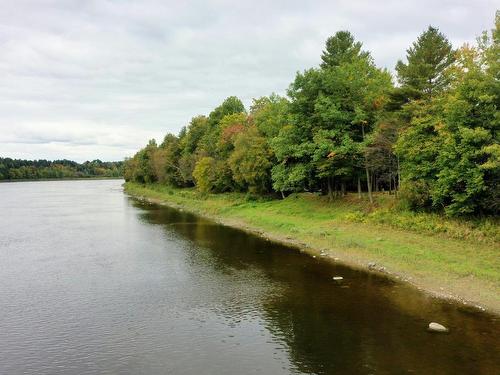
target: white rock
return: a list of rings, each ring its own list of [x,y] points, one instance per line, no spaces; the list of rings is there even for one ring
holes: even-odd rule
[[[343,279],[343,277],[339,276],[335,276],[334,275],[333,280],[338,281],[344,280]]]
[[[444,326],[440,324],[435,322],[431,322],[428,327],[428,330],[432,332],[448,332],[449,330]]]

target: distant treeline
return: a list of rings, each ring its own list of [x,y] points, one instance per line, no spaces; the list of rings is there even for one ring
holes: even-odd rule
[[[70,160],[57,160],[53,161],[43,160],[26,160],[6,158],[0,158],[0,180],[16,180],[47,179],[72,178],[105,177],[119,177],[123,176],[123,162],[103,162],[99,160],[87,161],[81,164]]]
[[[229,97],[209,114],[195,117],[178,135],[168,134],[158,146],[154,140],[125,163],[125,180],[147,183],[155,182],[180,187],[195,186],[201,192],[246,191],[263,194],[276,193],[283,196],[293,192],[309,191],[320,192],[333,198],[351,191],[365,192],[371,202],[372,191],[383,189],[401,197],[409,208],[443,212],[451,216],[498,214],[500,207],[500,101],[500,17],[497,11],[494,30],[481,34],[476,44],[454,49],[449,41],[437,28],[428,27],[406,51],[406,58],[396,63],[397,85],[389,72],[376,66],[369,52],[347,31],[338,32],[327,40],[320,66],[297,73],[287,92],[287,98],[274,95],[255,99],[248,112],[237,97]]]

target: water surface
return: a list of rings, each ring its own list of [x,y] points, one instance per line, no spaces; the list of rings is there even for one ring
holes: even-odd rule
[[[124,195],[119,180],[2,183],[0,187],[0,374],[500,374],[499,327],[495,317],[431,298],[401,284],[341,266],[333,266],[290,249],[176,210],[140,202]],[[449,335],[429,334],[425,328],[430,321],[438,321],[452,329]],[[331,278],[337,275],[344,276],[344,282],[336,283]]]

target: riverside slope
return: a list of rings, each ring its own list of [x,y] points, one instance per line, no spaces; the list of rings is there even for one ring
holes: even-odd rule
[[[387,207],[387,195],[378,197],[378,203],[369,214],[363,213],[366,203],[355,195],[332,202],[314,194],[299,194],[290,196],[283,200],[248,200],[245,194],[229,193],[202,197],[191,189],[175,189],[157,184],[143,185],[128,182],[123,186],[128,194],[152,202],[186,210],[211,219],[225,225],[251,232],[268,239],[296,247],[314,257],[322,257],[329,261],[342,263],[371,272],[379,272],[409,283],[420,289],[437,297],[450,299],[473,308],[500,314],[500,276],[498,226],[496,222],[477,227],[463,222],[457,222],[434,215],[407,215],[403,213],[392,213]]]

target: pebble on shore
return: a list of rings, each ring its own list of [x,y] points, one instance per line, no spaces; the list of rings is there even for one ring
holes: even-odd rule
[[[428,331],[433,332],[445,333],[449,332],[448,328],[440,324],[435,322],[431,322],[428,327]]]

